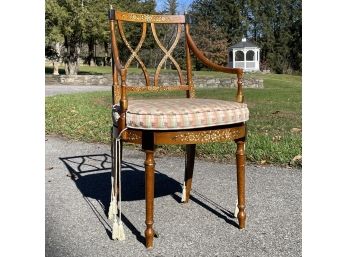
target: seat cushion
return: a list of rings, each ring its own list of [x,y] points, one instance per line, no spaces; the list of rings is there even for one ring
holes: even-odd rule
[[[126,125],[130,128],[152,130],[169,130],[190,129],[238,123],[247,121],[249,117],[249,112],[246,104],[223,100],[209,99],[181,98],[183,99],[156,99],[134,100],[129,100],[128,109],[126,115]],[[117,121],[119,114],[120,107],[115,105],[114,112],[114,120]]]

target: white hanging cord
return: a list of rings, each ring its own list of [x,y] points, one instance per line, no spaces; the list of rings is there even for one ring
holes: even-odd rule
[[[181,202],[186,202],[187,198],[186,200],[186,192],[187,194],[186,189],[186,175],[185,176],[183,186],[182,195]],[[186,174],[187,164],[187,154],[185,154],[185,174]]]
[[[115,220],[117,214],[117,204],[115,188],[115,183],[117,183],[117,175],[118,177],[117,170],[116,171],[117,167],[115,160],[116,153],[116,140],[117,136],[116,134],[117,132],[116,127],[113,126],[112,129],[112,141],[113,147],[112,160],[112,164],[113,168],[115,171],[115,177],[111,176],[111,201],[110,201],[108,217],[111,220]]]
[[[115,144],[115,161],[114,159],[116,174],[114,183],[118,183],[118,202],[116,198],[118,205],[119,210],[118,217],[117,219],[117,206],[115,203],[116,212],[115,210],[113,229],[112,234],[112,238],[115,239],[122,240],[120,241],[125,240],[125,235],[123,225],[121,218],[122,213],[121,196],[122,189],[121,182],[121,137],[122,133],[128,128],[124,128],[118,135],[115,139],[116,143]]]
[[[117,215],[116,201],[114,189],[114,178],[115,177],[111,176],[111,188],[112,186],[111,193],[111,198],[109,208],[108,217],[110,220],[114,220],[115,216],[116,215]]]
[[[235,203],[234,217],[237,218],[239,211],[238,204],[238,200],[236,200]]]

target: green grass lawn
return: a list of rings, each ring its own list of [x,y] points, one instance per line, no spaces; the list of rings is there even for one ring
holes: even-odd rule
[[[264,163],[286,165],[296,156],[302,154],[302,132],[298,129],[302,128],[302,118],[301,107],[302,103],[301,94],[302,87],[300,76],[269,74],[246,74],[246,76],[264,78],[264,89],[244,89],[245,99],[250,111],[250,119],[247,124],[248,128],[248,134],[246,151],[248,160],[257,163]],[[110,109],[111,103],[111,92],[94,92],[46,97],[46,133],[59,135],[89,142],[96,142],[109,143],[110,139],[111,113]],[[223,161],[234,157],[235,145],[232,141],[227,143],[219,143],[201,144],[197,146],[197,157],[207,157],[212,160]],[[214,98],[226,100],[234,99],[235,89],[197,89],[196,94],[198,98]],[[159,153],[167,153],[175,155],[183,153],[183,147],[177,146],[160,146]],[[156,97],[171,97],[184,96],[183,92],[167,92],[166,95],[156,94]],[[140,95],[131,93],[130,98],[147,97],[155,97],[153,93]]]

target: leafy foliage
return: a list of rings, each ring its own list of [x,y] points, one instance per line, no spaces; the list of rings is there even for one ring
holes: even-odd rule
[[[227,57],[227,46],[228,46],[226,33],[219,27],[207,20],[203,20],[196,25],[192,29],[192,35],[198,47],[203,50],[206,57],[212,60],[216,63],[220,65],[226,65],[227,60],[226,55]],[[196,62],[196,69],[199,70],[203,67],[200,62]]]
[[[91,50],[95,44],[104,44],[106,49],[109,40],[109,36],[107,14],[110,2],[109,0],[100,0],[96,1],[86,0],[46,0],[45,24],[46,28],[46,45],[50,45],[63,41],[65,50],[62,56],[65,64],[65,70],[66,74],[77,74],[78,70],[78,60],[80,53],[80,48],[83,43],[87,43],[90,47],[90,57],[92,57]],[[121,1],[110,1],[117,9],[138,12],[154,12],[155,4],[154,0],[140,1],[142,0],[125,0]]]
[[[257,44],[261,49],[260,55],[262,68],[271,70],[277,73],[289,73],[302,70],[302,0],[236,0],[232,1],[214,0],[193,0],[189,13],[192,17],[191,31],[197,44],[209,58],[222,65],[226,64],[228,47],[240,41],[242,37],[246,37]],[[46,13],[45,17],[46,33],[46,56],[53,60],[62,58],[65,64],[66,74],[76,74],[78,70],[78,60],[82,45],[88,45],[88,60],[91,65],[96,57],[95,49],[96,45],[104,46],[106,56],[110,56],[109,49],[109,35],[107,17],[107,12],[110,3],[117,9],[123,11],[145,13],[155,13],[156,0],[122,0],[118,1],[102,0],[97,1],[85,0],[46,0]],[[152,36],[148,35],[140,53],[148,66],[155,67],[161,58],[163,52],[150,50],[155,44]],[[140,35],[141,26],[135,26],[125,29],[126,36],[130,41],[131,45],[136,45],[138,39],[132,35]],[[163,13],[173,14],[177,13],[178,0],[166,0]],[[167,46],[171,45],[172,38],[166,29],[158,29],[158,33]],[[130,53],[119,40],[121,59],[125,59]],[[179,52],[184,52],[184,45],[180,42],[177,48]],[[197,63],[196,68],[201,69],[202,65]],[[65,51],[59,51],[63,45]],[[183,60],[179,60],[180,64],[184,64]]]
[[[165,5],[164,13],[170,14],[173,15],[177,14],[178,3],[177,0],[166,0]]]
[[[290,72],[294,70],[301,71],[302,46],[301,45],[302,39],[301,0],[237,0],[233,1],[211,0],[194,0],[192,4],[190,12],[195,19],[191,29],[200,32],[199,36],[196,40],[206,47],[212,47],[217,43],[213,41],[224,37],[227,41],[227,47],[222,45],[217,51],[222,51],[229,46],[239,42],[243,36],[256,43],[261,49],[261,61],[263,68],[270,69],[277,73],[281,73]],[[206,31],[207,33],[203,33],[202,24],[209,25]],[[221,35],[221,32],[225,33],[225,37]]]

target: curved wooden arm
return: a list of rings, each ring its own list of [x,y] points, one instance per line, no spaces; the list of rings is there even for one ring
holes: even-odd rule
[[[187,29],[186,32],[186,36],[189,47],[192,51],[194,55],[206,65],[211,68],[215,70],[227,73],[238,74],[243,74],[243,69],[239,68],[233,68],[221,66],[212,62],[208,58],[204,56],[203,52],[199,50],[193,40],[188,31]]]
[[[236,101],[241,103],[244,102],[244,98],[242,90],[242,85],[243,69],[239,68],[232,68],[221,66],[217,64],[214,63],[204,56],[204,54],[198,49],[190,35],[188,29],[186,29],[185,34],[186,32],[186,37],[189,48],[190,48],[196,57],[209,67],[215,70],[227,73],[237,74],[237,90]]]

